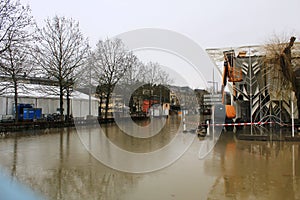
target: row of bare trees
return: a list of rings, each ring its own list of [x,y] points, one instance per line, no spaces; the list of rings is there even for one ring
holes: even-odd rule
[[[17,110],[18,101],[19,87],[26,91],[26,86],[23,81],[27,78],[39,75],[43,78],[48,78],[51,80],[56,81],[59,89],[57,92],[60,99],[60,113],[63,117],[63,100],[65,93],[69,94],[69,88],[72,87],[72,81],[78,68],[84,65],[89,50],[88,41],[84,38],[79,29],[79,24],[73,20],[55,16],[53,19],[47,19],[45,27],[40,29],[36,26],[29,7],[24,7],[19,1],[5,0],[1,0],[0,5],[0,63],[1,85],[1,92],[13,92],[14,98],[15,119],[18,120],[18,108]]]
[[[51,91],[45,91],[59,96],[60,102],[60,110],[61,120],[63,120],[64,106],[64,99],[66,96],[67,102],[67,115],[69,118],[70,112],[70,99],[72,88],[82,86],[82,77],[88,78],[89,87],[96,86],[98,95],[101,101],[104,97],[106,103],[105,110],[107,115],[109,102],[113,91],[118,82],[127,87],[138,82],[147,82],[151,84],[158,82],[162,84],[170,82],[168,75],[160,67],[157,63],[152,63],[144,64],[131,52],[127,50],[121,40],[115,39],[100,40],[93,51],[89,46],[88,40],[84,37],[79,28],[79,23],[71,19],[56,16],[52,19],[46,19],[44,28],[38,28],[33,18],[29,7],[21,5],[19,1],[7,0],[0,0],[0,77],[1,75],[0,93],[12,92],[14,96],[15,115],[15,119],[18,120],[18,101],[19,89],[26,90],[26,84],[23,82],[28,78],[37,77],[51,80],[55,82],[58,88]]]
[[[130,51],[128,51],[120,39],[114,38],[116,39],[101,41],[101,40],[97,43],[96,48],[91,54],[91,61],[93,74],[97,76],[95,81],[98,85],[96,93],[100,100],[100,105],[105,101],[105,117],[107,119],[110,100],[112,96],[113,91],[117,91],[117,93],[121,95],[123,99],[130,99],[135,89],[147,84],[151,87],[155,84],[158,85],[169,85],[172,81],[167,74],[158,63],[150,62],[146,64],[142,62]],[[100,107],[99,113],[102,112]]]

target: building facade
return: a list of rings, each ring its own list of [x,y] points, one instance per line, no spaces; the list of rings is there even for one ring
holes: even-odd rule
[[[300,97],[300,43],[296,43],[292,49],[292,55],[291,64],[293,73],[295,76],[295,86],[294,88],[292,80],[287,80],[284,76],[284,72],[278,62],[270,62],[266,56],[266,51],[263,46],[253,46],[233,48],[211,49],[206,50],[216,65],[216,68],[221,75],[223,71],[223,61],[224,59],[223,52],[229,50],[234,50],[237,56],[235,60],[236,66],[242,68],[243,80],[235,84],[235,90],[236,96],[232,100],[232,104],[236,105],[238,118],[242,118],[248,121],[264,121],[289,122],[292,117],[299,118],[298,105],[299,107]],[[230,82],[228,86],[232,94],[234,93],[232,85]]]

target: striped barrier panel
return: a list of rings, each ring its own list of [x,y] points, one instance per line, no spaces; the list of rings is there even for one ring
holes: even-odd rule
[[[231,123],[215,124],[210,124],[208,125],[215,126],[241,126],[254,125],[258,125],[273,124],[278,124],[282,126],[286,126],[287,124],[272,122],[246,122],[244,123]],[[184,123],[192,125],[201,125],[206,126],[209,124],[202,124],[195,122],[184,122]]]

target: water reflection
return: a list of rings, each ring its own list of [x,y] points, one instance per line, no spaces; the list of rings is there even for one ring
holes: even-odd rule
[[[158,134],[150,138],[141,137],[139,138],[132,137],[129,133],[125,133],[114,125],[102,125],[98,127],[89,127],[88,136],[87,134],[86,128],[76,127],[77,129],[78,135],[82,143],[95,158],[111,168],[125,172],[134,173],[141,173],[150,172],[161,169],[171,164],[181,157],[191,144],[195,138],[195,135],[189,134],[183,134],[180,125],[180,121],[177,117],[174,124],[171,116],[166,121],[165,125]],[[148,134],[143,131],[134,133],[139,135]],[[160,126],[160,123],[151,125],[156,130],[156,125]],[[160,122],[160,118],[152,119],[153,120]]]
[[[220,143],[215,147],[214,155],[219,157],[220,172],[216,181],[209,194],[209,198],[218,199],[222,197],[226,197],[230,199],[300,199],[300,194],[299,190],[300,186],[300,179],[299,175],[300,167],[300,146],[298,143],[294,143],[274,141],[265,142],[241,141],[237,141],[233,138],[223,137],[223,141],[227,140],[227,142]],[[211,160],[207,160],[208,164],[208,169],[211,165]]]
[[[105,167],[91,157],[82,146],[73,130],[75,129],[54,129],[49,131],[49,135],[20,138],[17,137],[3,140],[0,141],[1,163],[7,170],[11,168],[11,177],[16,176],[18,180],[33,188],[34,190],[43,194],[50,199],[117,199],[120,193],[118,185],[127,184],[134,184],[134,176],[129,176],[125,174],[119,174]],[[116,184],[116,187],[109,187]]]
[[[221,135],[219,140],[213,151],[203,160],[198,160],[199,141],[195,140],[189,150],[175,163],[169,167],[156,172],[144,174],[135,174],[119,172],[106,167],[96,160],[85,149],[73,128],[49,129],[36,134],[25,137],[14,137],[0,140],[0,163],[10,176],[17,179],[50,199],[96,199],[115,200],[162,199],[166,200],[179,199],[187,199],[191,200],[202,199],[300,199],[300,144],[295,142],[270,141],[264,142],[237,140],[231,131]],[[167,144],[175,135],[168,130],[161,137],[163,141],[158,138],[149,138],[145,141],[136,141],[123,135],[112,125],[107,125],[106,134],[115,144],[137,152],[143,152],[160,148],[162,144]],[[89,141],[88,145],[93,146],[93,129],[86,129],[86,136]],[[176,128],[176,121],[170,121],[170,127]],[[122,141],[125,136],[127,141]]]
[[[18,149],[18,141],[17,136],[14,137],[14,141],[13,156],[13,160],[11,170],[11,176],[14,177],[16,176],[17,161]]]
[[[180,128],[180,119],[176,117],[172,118],[172,117],[167,119],[165,125],[160,132],[152,137],[147,138],[145,137],[139,137],[139,138],[131,136],[127,133],[124,132],[116,126],[112,124],[104,124],[100,126],[84,127],[82,132],[80,131],[80,127],[78,127],[80,135],[89,148],[94,145],[95,149],[98,145],[95,136],[99,138],[100,141],[103,141],[99,135],[102,131],[109,140],[111,142],[118,147],[127,151],[138,153],[145,153],[154,151],[160,149],[168,144],[173,140]],[[150,120],[145,120],[143,121],[139,121],[135,122],[140,126],[143,126],[149,123]],[[137,132],[136,134],[144,135],[142,134],[148,135],[144,132]],[[161,121],[155,118],[150,121]],[[122,126],[126,126],[126,121],[124,121]],[[107,143],[104,145],[108,145]]]

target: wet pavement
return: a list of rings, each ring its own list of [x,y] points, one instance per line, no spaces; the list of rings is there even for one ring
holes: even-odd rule
[[[221,135],[213,151],[202,160],[198,158],[200,140],[195,134],[190,148],[174,163],[162,169],[147,173],[128,173],[115,170],[104,165],[88,152],[82,141],[82,135],[78,134],[75,128],[65,128],[63,129],[51,129],[35,131],[27,136],[0,139],[0,165],[9,177],[13,180],[17,180],[29,187],[47,199],[92,199],[115,200],[151,200],[155,199],[164,200],[177,200],[186,199],[190,200],[211,199],[300,199],[300,142],[270,141],[247,141],[237,140],[234,132],[226,132]],[[104,134],[117,146],[128,151],[139,153],[145,153],[155,151],[170,143],[174,138],[176,134],[181,134],[178,119],[168,118],[165,126],[160,133],[150,138],[142,138],[138,139],[124,134],[114,125],[106,125],[102,129],[106,133],[101,133],[97,127],[87,128],[85,132],[96,134]],[[85,135],[89,139],[89,134]]]

